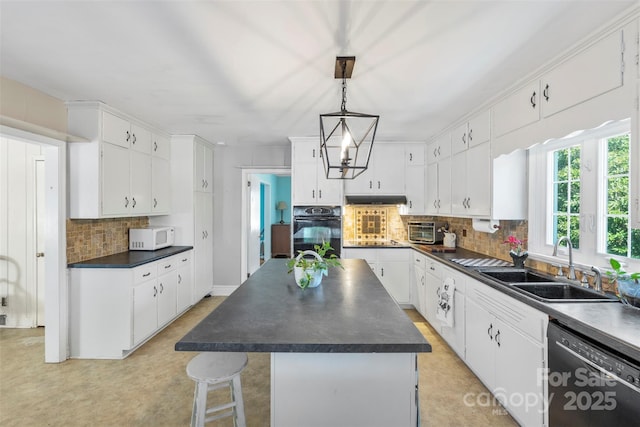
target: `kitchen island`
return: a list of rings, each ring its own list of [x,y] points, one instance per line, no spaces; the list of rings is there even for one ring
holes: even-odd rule
[[[364,260],[342,259],[344,270],[332,267],[318,288],[301,290],[295,283],[292,275],[287,274],[286,259],[271,259],[266,263],[199,324],[175,345],[177,351],[238,351],[271,353],[271,426],[317,426],[338,425],[361,426],[416,426],[418,421],[417,352],[431,352],[430,345],[388,293]]]

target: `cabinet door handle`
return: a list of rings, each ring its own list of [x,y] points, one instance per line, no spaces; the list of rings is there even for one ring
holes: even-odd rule
[[[371,179],[369,182],[369,188],[372,189],[373,187]]]
[[[125,207],[128,207],[129,203],[129,201],[128,197],[125,196]]]
[[[413,161],[412,154],[413,153],[409,153],[409,162],[412,162]]]
[[[131,135],[129,131],[126,131],[126,142],[129,142],[130,140]]]
[[[154,206],[154,208],[158,206],[157,205],[158,203],[156,198],[152,199],[154,200],[153,208]]]
[[[148,277],[151,273],[152,272],[148,272],[144,274],[143,273],[142,277]]]
[[[493,326],[491,323],[487,331],[487,332],[491,340],[493,340],[493,331],[492,333]]]
[[[377,185],[378,183],[377,188],[380,189],[381,187],[381,183],[379,180],[378,182]]]
[[[203,231],[202,234],[202,239],[205,239],[205,231]]]
[[[166,264],[164,268],[166,269],[171,268],[171,264],[168,264],[167,266]]]
[[[315,199],[315,189],[312,189],[312,199]]]
[[[384,274],[384,268],[381,268],[381,275],[383,278]]]
[[[440,148],[435,148],[435,146],[433,152],[434,158],[437,158],[438,149]]]
[[[438,157],[441,153],[441,148],[439,145],[437,149]]]
[[[132,208],[136,208],[135,207],[137,203],[136,202],[135,197],[133,197],[132,200]]]
[[[470,208],[470,198],[467,198],[467,208]]]
[[[464,146],[466,143],[466,134],[467,133],[463,134],[461,139]]]
[[[536,92],[534,91],[530,99],[531,106],[535,109],[536,105]]]
[[[158,287],[154,286],[154,292],[153,297],[156,297],[158,292],[157,288]]]
[[[500,330],[498,330],[495,336],[495,340],[498,347],[502,346],[501,345],[500,338]]]
[[[316,152],[315,147],[312,151],[312,158],[315,158],[316,156]]]
[[[441,202],[438,198],[438,210],[441,206]]]
[[[412,206],[412,200],[409,200],[409,207],[411,210]]]
[[[156,152],[158,147],[158,145],[156,141],[154,141],[154,152]]]
[[[135,144],[137,139],[136,138],[135,134],[132,134],[132,144],[136,145]]]
[[[186,262],[188,259],[189,258],[186,258],[182,259],[182,262]]]
[[[181,284],[182,280],[181,276],[182,275],[178,274],[178,284]]]
[[[321,199],[322,199],[322,192],[320,188],[318,191],[318,198]]]
[[[160,283],[160,294],[162,294],[164,289],[163,285],[164,284]]]
[[[472,135],[472,129],[470,129],[468,133],[468,139],[469,143],[471,143],[473,138]]]
[[[543,91],[543,95],[546,101],[549,101],[549,84],[546,84],[546,85]]]

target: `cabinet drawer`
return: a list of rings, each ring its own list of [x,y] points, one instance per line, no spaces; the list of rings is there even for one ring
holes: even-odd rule
[[[191,262],[192,252],[191,250],[179,254],[175,256],[178,258],[178,266],[181,266],[187,264]]]
[[[412,262],[414,266],[418,268],[425,269],[427,268],[427,261],[426,256],[422,254],[417,251],[413,251],[412,256],[413,258]]]
[[[374,248],[368,249],[352,248],[348,248],[343,251],[344,253],[344,258],[357,259],[362,259],[366,260],[370,264],[376,262],[376,249]]]
[[[176,269],[180,261],[180,257],[175,255],[170,257],[157,261],[157,265],[158,275],[161,275]]]
[[[441,263],[437,261],[429,259],[430,258],[425,257],[426,261],[425,267],[425,271],[433,276],[437,277],[439,279],[443,278],[442,277],[442,271],[443,267]]]
[[[157,275],[157,263],[151,262],[153,263],[148,263],[137,267],[133,269],[134,284],[142,283],[143,282],[155,278]]]
[[[392,261],[407,262],[411,259],[409,257],[413,251],[408,248],[401,249],[377,249],[377,261]]]

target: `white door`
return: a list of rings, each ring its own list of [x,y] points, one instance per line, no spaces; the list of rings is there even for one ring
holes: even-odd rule
[[[260,217],[261,213],[260,192],[260,181],[253,175],[249,175],[250,189],[250,198],[248,218],[249,218],[249,229],[247,245],[248,250],[247,251],[247,272],[248,276],[254,273],[260,266]]]
[[[36,179],[35,191],[36,195],[35,217],[36,235],[36,326],[45,326],[45,260],[44,256],[45,240],[45,222],[46,218],[45,197],[45,164],[44,159],[36,159],[35,165]]]

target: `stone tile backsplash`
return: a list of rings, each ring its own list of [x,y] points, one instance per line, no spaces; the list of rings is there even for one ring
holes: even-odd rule
[[[67,219],[66,225],[67,243],[67,262],[72,263],[114,254],[127,251],[129,242],[129,228],[143,228],[149,225],[148,217],[131,217],[129,218],[120,218],[93,220],[77,220]]]

